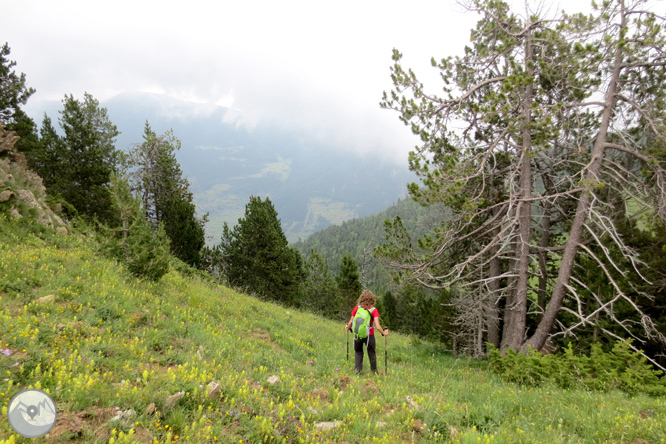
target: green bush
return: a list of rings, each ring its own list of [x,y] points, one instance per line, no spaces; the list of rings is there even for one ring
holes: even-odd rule
[[[657,396],[666,394],[666,381],[661,370],[655,370],[641,353],[632,351],[628,342],[616,342],[610,352],[604,352],[600,344],[593,345],[589,356],[574,354],[571,344],[560,355],[543,355],[538,351],[530,349],[527,353],[519,353],[509,349],[503,354],[491,345],[490,360],[490,368],[505,380],[523,385],[539,385],[547,381],[554,383],[563,388],[580,388],[589,390],[606,391],[613,389],[619,389],[630,394],[643,393]]]

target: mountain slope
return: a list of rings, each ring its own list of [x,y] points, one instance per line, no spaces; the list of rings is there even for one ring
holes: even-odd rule
[[[315,233],[306,239],[293,244],[306,258],[314,248],[325,258],[330,270],[334,273],[338,273],[340,261],[345,251],[349,251],[363,271],[365,284],[375,292],[381,294],[390,288],[392,280],[389,273],[372,254],[373,249],[385,241],[384,221],[400,216],[414,242],[433,227],[438,220],[444,216],[442,210],[436,207],[423,207],[409,198],[399,201],[385,210],[372,215],[343,222],[339,225],[329,227]]]
[[[0,394],[3,418],[10,400],[21,390],[32,386],[49,392],[58,406],[58,422],[44,441],[51,443],[127,443],[131,442],[236,443],[338,443],[365,442],[384,443],[481,442],[485,443],[548,442],[660,442],[666,423],[666,404],[662,398],[558,389],[551,386],[523,388],[505,382],[483,369],[486,364],[455,360],[436,345],[393,334],[377,341],[381,376],[370,376],[367,367],[361,376],[353,376],[353,365],[347,358],[343,325],[306,313],[268,303],[172,270],[158,284],[134,279],[115,262],[96,255],[99,247],[91,237],[76,235],[63,236],[48,228],[0,218],[0,364],[4,377]],[[0,444],[34,442],[14,434],[6,420],[0,421]],[[388,345],[388,375],[384,363],[384,344]]]

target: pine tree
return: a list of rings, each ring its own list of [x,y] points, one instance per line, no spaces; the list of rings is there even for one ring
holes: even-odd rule
[[[304,277],[302,258],[296,249],[289,247],[273,205],[269,198],[263,200],[259,197],[251,196],[245,210],[245,214],[231,230],[225,222],[223,234],[218,248],[224,264],[222,267],[226,272],[230,283],[255,293],[286,304],[293,304]]]
[[[387,327],[395,329],[399,329],[400,325],[398,321],[397,312],[397,302],[395,297],[391,291],[387,291],[383,298],[384,311],[385,309],[387,321],[385,320]]]
[[[134,275],[157,281],[169,271],[169,241],[161,223],[155,233],[144,216],[144,212],[139,199],[132,195],[127,178],[112,174],[110,192],[112,200],[112,208],[121,224],[115,228],[101,227],[105,235],[105,246],[111,255],[121,260]]]
[[[143,143],[134,145],[129,155],[129,164],[136,168],[132,176],[134,185],[141,196],[147,219],[155,230],[161,222],[171,242],[171,251],[176,257],[193,266],[198,266],[201,261],[201,251],[205,244],[204,226],[207,219],[207,214],[202,218],[196,218],[196,209],[187,179],[183,175],[175,155],[181,144],[180,140],[174,136],[171,130],[158,137],[146,121]]]
[[[11,52],[7,42],[0,49],[0,121],[4,123],[6,130],[13,131],[20,137],[15,146],[18,151],[25,153],[30,161],[30,153],[39,149],[39,142],[36,123],[22,110],[21,106],[26,104],[30,96],[35,93],[34,89],[27,86],[25,73],[17,74],[13,68],[17,62],[7,59]]]
[[[408,185],[411,196],[423,205],[444,204],[452,213],[431,227],[432,234],[419,239],[419,249],[402,241],[404,229],[398,222],[389,227],[389,244],[380,250],[385,260],[410,282],[439,291],[457,287],[462,291],[456,299],[460,320],[467,319],[475,350],[487,331],[489,341],[514,350],[541,349],[553,333],[565,335],[596,322],[599,311],[629,334],[628,322],[618,315],[619,301],[634,309],[646,336],[665,339],[628,291],[623,289],[615,271],[624,276],[639,260],[637,253],[626,246],[616,223],[616,195],[631,200],[639,211],[649,210],[666,221],[666,170],[647,149],[649,139],[666,140],[663,123],[666,69],[661,48],[665,44],[664,19],[646,10],[641,2],[610,1],[594,5],[595,15],[562,15],[556,20],[542,19],[526,1],[524,14],[515,14],[504,1],[474,0],[469,4],[482,15],[463,56],[431,60],[444,82],[438,92],[430,93],[412,70],[402,68],[400,51],[394,49],[392,75],[395,88],[384,96],[381,106],[398,111],[401,119],[422,141],[410,155],[410,167],[422,180]],[[613,284],[613,294],[600,296],[599,309],[586,314],[581,308],[592,291],[575,265],[586,257]],[[576,322],[561,323],[562,312],[576,316]],[[564,310],[567,300],[577,309]]]
[[[0,48],[0,119],[9,131],[11,124],[16,122],[16,115],[20,110],[21,105],[25,105],[28,99],[36,91],[32,88],[27,88],[25,74],[18,75],[13,69],[17,62],[7,59],[11,52],[7,42]]]
[[[65,151],[63,142],[53,126],[52,121],[45,113],[39,133],[40,149],[31,156],[31,166],[42,178],[47,191],[52,194],[52,188],[55,183],[60,164],[65,156]]]
[[[121,168],[122,153],[114,148],[115,139],[119,133],[116,126],[111,122],[105,108],[100,108],[98,101],[86,92],[82,102],[70,95],[65,97],[59,121],[65,135],[60,139],[47,121],[42,128],[50,140],[42,142],[47,144],[44,148],[47,158],[52,159],[51,154],[58,154],[54,164],[48,163],[50,188],[50,194],[59,195],[76,209],[80,215],[90,219],[95,218],[104,223],[117,223],[117,216],[112,209],[112,200],[109,192],[111,175],[120,172]]]
[[[340,262],[340,270],[336,278],[341,298],[342,305],[341,309],[343,313],[350,313],[355,305],[360,295],[362,288],[358,266],[356,262],[349,252],[345,252]]]
[[[305,263],[305,273],[306,277],[303,286],[302,299],[299,303],[299,305],[313,312],[334,318],[338,317],[340,304],[338,300],[338,292],[335,280],[331,275],[327,264],[322,255],[316,250],[312,250],[310,255]]]

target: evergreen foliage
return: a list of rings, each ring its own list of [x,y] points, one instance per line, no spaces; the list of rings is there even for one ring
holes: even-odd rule
[[[293,244],[306,258],[313,249],[323,256],[333,274],[339,273],[341,260],[345,252],[349,252],[359,266],[363,265],[362,273],[360,277],[362,284],[377,294],[381,294],[394,286],[392,276],[379,260],[374,257],[373,250],[385,240],[384,223],[386,219],[392,219],[399,215],[406,226],[411,231],[420,235],[424,234],[423,226],[442,216],[442,210],[434,206],[425,208],[408,198],[399,201],[381,213],[362,218],[347,221],[338,226],[331,226],[313,234],[305,240],[297,242]]]
[[[280,224],[277,213],[269,197],[262,201],[261,197],[251,196],[246,208],[244,217],[239,219],[238,224],[231,229],[225,224],[221,242],[217,247],[229,282],[233,285],[244,288],[251,292],[288,305],[296,303],[299,288],[304,278],[303,262],[300,253],[289,246]]]
[[[576,355],[570,343],[561,355],[545,354],[532,349],[526,354],[508,350],[504,355],[497,349],[491,346],[490,359],[490,369],[504,379],[515,383],[534,386],[550,381],[563,388],[608,391],[618,388],[630,394],[647,393],[656,396],[666,395],[666,381],[661,370],[655,370],[641,353],[632,351],[628,342],[618,341],[613,345],[612,350],[605,352],[599,344],[594,344],[589,355]]]
[[[158,137],[146,121],[143,143],[134,145],[129,154],[129,165],[135,168],[132,176],[134,185],[142,199],[147,219],[155,231],[160,223],[164,223],[164,229],[170,240],[170,246],[172,254],[191,266],[200,266],[202,249],[205,244],[205,235],[204,226],[207,219],[207,214],[202,218],[196,218],[196,209],[187,179],[183,175],[174,153],[180,149],[181,144],[171,130]]]
[[[298,305],[314,313],[333,318],[340,318],[339,308],[341,304],[336,282],[331,274],[324,258],[316,250],[312,250],[304,265],[305,277],[301,293],[301,297]]]
[[[7,59],[11,52],[9,45],[6,42],[0,49],[0,121],[6,126],[7,130],[17,131],[11,126],[26,115],[21,111],[21,105],[25,105],[30,96],[36,91],[26,85],[26,78],[24,73],[18,74],[13,69],[17,62]],[[24,135],[16,131],[20,136]]]
[[[82,101],[70,95],[65,96],[59,121],[65,137],[58,136],[49,120],[45,119],[42,128],[42,152],[36,157],[38,164],[37,172],[41,174],[47,169],[46,177],[47,191],[53,195],[59,195],[76,209],[78,214],[89,219],[95,219],[108,224],[118,223],[117,215],[114,211],[110,190],[111,174],[120,172],[123,155],[114,145],[115,138],[119,133],[116,126],[110,121],[106,109],[99,106],[99,101],[86,92]]]
[[[118,176],[114,174],[111,178],[111,186],[110,191],[114,211],[116,211],[121,226],[112,228],[102,226],[101,231],[105,239],[103,243],[107,251],[126,265],[130,272],[137,276],[157,281],[169,271],[169,242],[162,224],[154,231],[144,216],[145,212],[141,205],[141,201],[131,193],[127,177]]]
[[[13,68],[17,63],[8,58],[11,52],[7,42],[0,49],[0,120],[8,131],[13,131],[20,137],[15,146],[19,152],[29,153],[39,149],[39,141],[36,124],[21,108],[35,92],[34,88],[27,87],[25,73],[17,74]]]
[[[356,262],[349,252],[345,252],[340,262],[340,271],[336,276],[336,280],[342,305],[341,309],[342,313],[351,313],[352,309],[357,303],[358,298],[361,293],[362,289],[358,267]]]
[[[409,156],[410,168],[422,181],[408,186],[411,197],[423,205],[442,204],[451,209],[450,217],[436,221],[415,249],[401,220],[387,225],[387,243],[376,251],[404,280],[437,290],[455,289],[456,324],[466,331],[475,355],[482,354],[485,340],[514,350],[541,349],[552,334],[564,336],[592,325],[608,337],[640,337],[666,344],[666,337],[645,308],[655,296],[640,292],[638,275],[632,283],[626,278],[640,268],[641,255],[624,240],[622,224],[642,213],[666,220],[666,165],[655,148],[666,140],[663,122],[666,71],[661,48],[666,40],[664,18],[645,10],[642,2],[611,1],[593,5],[593,15],[562,14],[546,20],[526,2],[524,14],[514,13],[505,1],[472,0],[469,6],[481,15],[463,55],[431,60],[444,83],[432,94],[411,69],[402,67],[402,54],[394,48],[391,72],[394,88],[383,96],[381,107],[399,112],[399,117],[421,140]],[[636,209],[629,211],[628,200]]]

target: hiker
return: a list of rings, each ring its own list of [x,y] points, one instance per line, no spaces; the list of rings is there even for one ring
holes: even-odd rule
[[[375,347],[376,343],[374,335],[375,328],[385,336],[389,334],[389,330],[381,327],[379,323],[379,315],[378,311],[374,306],[376,302],[376,296],[369,290],[365,290],[359,298],[358,304],[352,311],[350,321],[345,325],[345,329],[349,331],[359,310],[365,310],[370,314],[369,330],[366,335],[363,331],[357,339],[358,332],[354,330],[355,370],[359,374],[363,366],[363,347],[366,346],[371,368],[374,373],[377,373],[377,367]]]

